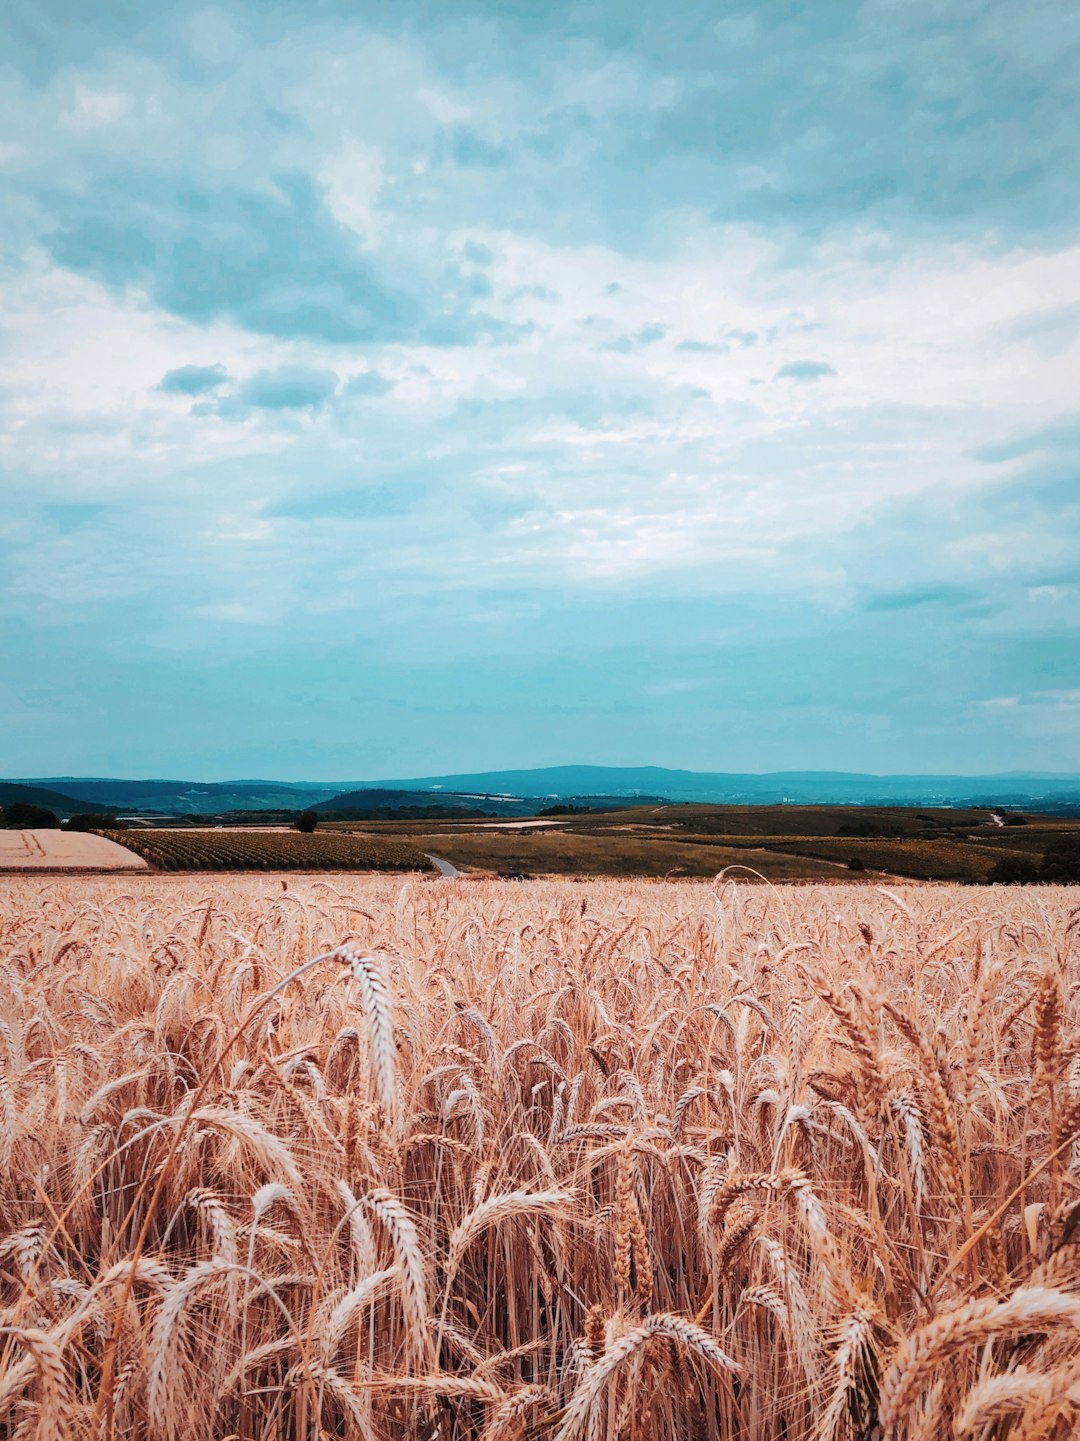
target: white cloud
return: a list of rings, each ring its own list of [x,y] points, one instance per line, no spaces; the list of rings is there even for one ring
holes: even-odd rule
[[[72,106],[61,114],[59,122],[62,127],[72,130],[90,130],[116,123],[128,115],[132,105],[132,97],[124,92],[96,90],[81,84],[76,84]]]

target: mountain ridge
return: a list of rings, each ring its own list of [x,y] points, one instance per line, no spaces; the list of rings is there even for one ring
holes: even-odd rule
[[[366,792],[422,794],[435,800],[453,797],[475,800],[500,797],[532,802],[635,797],[720,804],[909,804],[937,806],[956,803],[1037,807],[1051,803],[1072,808],[1080,805],[1080,774],[1015,771],[988,775],[892,774],[835,771],[705,772],[655,766],[623,767],[569,765],[343,782],[241,780],[209,782],[161,779],[137,780],[84,777],[13,778],[3,784],[55,791],[89,809],[100,808],[179,814],[222,813],[232,810],[336,809]]]

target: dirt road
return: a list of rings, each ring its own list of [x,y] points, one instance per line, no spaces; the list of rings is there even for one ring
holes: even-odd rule
[[[449,878],[460,878],[464,873],[447,860],[432,854],[425,853],[435,866],[441,876]]]

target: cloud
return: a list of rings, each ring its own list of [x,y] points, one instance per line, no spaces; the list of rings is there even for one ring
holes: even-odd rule
[[[487,246],[474,240],[467,240],[463,248],[463,255],[466,260],[474,264],[485,266],[491,265],[495,258],[492,250]]]
[[[187,365],[168,370],[164,375],[157,388],[164,393],[191,396],[201,395],[219,388],[229,380],[227,369],[221,363],[207,366]]]
[[[1080,187],[1073,183],[1077,99],[1057,4],[759,5],[741,9],[555,0],[547,8],[480,0],[374,6],[223,1],[211,11],[162,0],[151,21],[113,0],[78,10],[12,0],[20,16],[0,83],[10,133],[0,157],[0,311],[4,316],[0,622],[15,640],[4,674],[25,679],[22,729],[0,709],[0,749],[131,765],[265,763],[344,774],[386,763],[388,773],[583,755],[754,767],[834,763],[877,769],[1080,762],[1074,714],[1028,703],[979,711],[972,699],[1080,687],[1078,440],[1073,331],[1080,304]],[[663,698],[672,676],[686,679],[685,706]],[[318,737],[302,697],[320,694]]]
[[[46,189],[41,197],[56,219],[44,241],[57,262],[115,288],[142,286],[163,309],[203,324],[228,316],[252,332],[341,343],[395,337],[417,326],[413,304],[383,276],[356,236],[335,220],[310,177],[296,172],[278,175],[267,190],[211,189],[199,182],[131,171],[100,178],[91,195]]]
[[[45,181],[37,189],[36,202],[52,221],[41,239],[58,265],[93,278],[118,293],[143,289],[162,310],[204,326],[226,319],[255,334],[336,345],[405,342],[452,346],[476,343],[511,344],[528,334],[532,327],[476,307],[491,296],[491,283],[479,272],[464,272],[431,254],[409,255],[406,250],[377,251],[334,216],[318,183],[303,171],[274,172],[263,185],[241,188],[234,178],[213,189],[204,179],[135,167],[98,176],[90,192]]]
[[[789,379],[798,382],[811,382],[836,374],[834,367],[825,362],[810,360],[787,362],[776,371],[776,379]]]
[[[632,335],[624,335],[603,343],[599,348],[603,352],[622,354],[630,354],[644,347],[653,345],[664,339],[671,329],[669,325],[651,322],[643,326]]]
[[[1018,343],[1029,347],[1045,355],[1062,355],[1080,339],[1080,304],[1074,303],[1041,309],[1019,317],[1001,328],[1001,338],[1007,343]]]
[[[389,393],[394,387],[394,382],[375,370],[370,370],[357,373],[348,378],[343,387],[343,394],[352,397],[376,397]]]
[[[241,386],[238,397],[240,404],[254,409],[273,410],[308,409],[319,407],[329,399],[337,389],[338,377],[333,371],[297,366],[282,366],[272,370],[261,370]]]
[[[882,592],[872,595],[865,601],[865,610],[872,612],[902,611],[920,607],[944,607],[969,606],[982,603],[984,598],[981,592],[970,587],[938,583],[915,586],[909,588]]]
[[[455,164],[462,167],[496,168],[505,167],[512,163],[512,154],[506,148],[487,139],[474,128],[464,125],[458,125],[452,129],[448,137],[450,153]]]
[[[980,460],[996,464],[1022,459],[1038,454],[1050,456],[1080,453],[1080,416],[1066,415],[1034,430],[978,447],[973,453]]]

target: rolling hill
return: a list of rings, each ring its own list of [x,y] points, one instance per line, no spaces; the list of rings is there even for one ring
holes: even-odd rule
[[[62,777],[20,779],[3,783],[62,797],[59,803],[39,802],[68,815],[72,807],[168,815],[223,814],[240,811],[287,811],[315,808],[325,812],[392,810],[408,806],[529,816],[555,803],[622,806],[633,800],[736,805],[893,805],[1026,808],[1080,816],[1080,775],[1021,773],[990,776],[909,775],[884,776],[830,771],[788,771],[761,774],[693,771],[655,767],[558,766],[366,781],[290,782],[251,779],[218,782]]]
[[[102,778],[54,777],[25,784],[53,786],[78,801],[77,810],[107,809],[122,812],[144,812],[175,815],[210,814],[244,810],[302,810],[319,801],[333,798],[340,786],[253,780],[206,783],[183,780],[129,780]]]
[[[790,771],[758,774],[691,771],[653,767],[562,766],[389,780],[357,786],[358,791],[377,785],[394,789],[531,797],[545,800],[594,797],[663,797],[674,802],[706,802],[716,804],[803,804],[1009,806],[1080,807],[1080,775],[1021,773],[992,776],[908,775],[885,776],[829,771]]]
[[[22,803],[45,807],[52,810],[61,820],[86,810],[85,802],[76,797],[39,785],[0,781],[0,806],[6,806]]]

